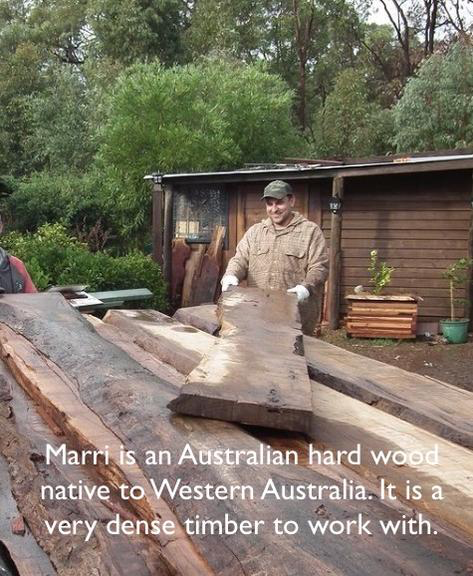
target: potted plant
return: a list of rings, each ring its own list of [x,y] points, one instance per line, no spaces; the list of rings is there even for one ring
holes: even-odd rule
[[[445,338],[451,343],[465,343],[468,338],[468,332],[469,318],[457,318],[455,304],[460,303],[464,304],[467,300],[455,298],[456,291],[464,286],[466,281],[467,273],[473,264],[472,259],[461,258],[449,266],[442,276],[447,279],[449,283],[450,309],[450,318],[440,321],[441,330]]]
[[[415,338],[416,334],[418,305],[416,297],[409,295],[386,295],[381,293],[390,284],[392,275],[395,270],[384,262],[378,262],[378,250],[370,250],[370,264],[368,268],[370,275],[370,284],[374,285],[370,292],[365,292],[362,286],[357,286],[353,293],[346,296],[349,306],[348,314],[346,318],[346,328],[348,336],[372,338],[390,338],[394,339]]]

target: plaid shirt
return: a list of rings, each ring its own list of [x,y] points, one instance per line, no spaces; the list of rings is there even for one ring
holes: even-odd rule
[[[300,284],[304,285],[312,295],[320,294],[323,285],[328,275],[328,257],[325,240],[322,232],[318,225],[309,221],[298,213],[294,212],[294,217],[288,226],[282,229],[275,229],[270,218],[252,226],[245,234],[238,244],[235,256],[229,261],[225,274],[234,274],[240,281],[246,278],[248,286],[274,290],[285,290]]]

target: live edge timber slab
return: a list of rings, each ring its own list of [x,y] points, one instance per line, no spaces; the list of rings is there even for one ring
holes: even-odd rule
[[[473,536],[473,459],[470,451],[411,424],[312,380],[312,422],[309,435],[319,445],[333,451],[351,451],[359,444],[361,455],[361,463],[354,466],[347,458],[343,459],[344,464],[371,481],[378,483],[380,478],[395,484],[397,497],[408,505],[424,511],[433,516],[448,531],[452,528],[458,530],[469,542]],[[410,463],[400,466],[391,461],[376,463],[371,456],[371,451],[414,451],[431,452],[436,445],[440,463],[434,466],[428,462]],[[98,323],[97,328],[102,335],[116,343],[155,372],[156,367],[149,363],[149,359],[141,357],[145,352],[138,353],[132,342],[126,342],[126,331],[122,333],[105,324]],[[284,436],[267,431],[264,441],[278,448],[278,442],[283,438],[287,449],[293,449],[294,445],[306,443],[302,438]],[[407,481],[421,486],[424,498],[414,501],[405,501],[405,488]],[[442,485],[444,499],[434,500],[429,497],[434,485]],[[179,379],[172,379],[179,388],[183,385],[183,376]]]
[[[310,376],[316,380],[338,391],[369,404],[458,444],[473,449],[473,393],[443,382],[403,370],[393,366],[355,354],[315,338],[304,338],[304,348]]]
[[[297,300],[295,296],[280,292],[267,292],[254,288],[237,288],[222,295],[219,306],[219,314],[222,324],[219,340],[206,352],[201,363],[190,373],[180,395],[168,406],[173,410],[180,413],[242,423],[308,433],[312,413],[311,406],[311,388],[305,360],[301,352],[302,337],[297,322]]]
[[[174,386],[138,364],[115,346],[99,337],[91,326],[59,296],[42,294],[22,295],[4,296],[0,308],[0,322],[16,333],[16,338],[5,329],[3,344],[7,363],[25,376],[23,383],[34,397],[56,417],[56,424],[74,435],[81,447],[93,448],[98,436],[86,427],[84,420],[76,411],[74,420],[61,412],[60,403],[69,403],[67,388],[77,396],[78,410],[91,410],[109,431],[103,435],[115,434],[125,447],[135,451],[141,472],[147,478],[159,483],[166,478],[172,483],[179,478],[184,486],[251,484],[256,494],[260,495],[269,478],[294,490],[298,485],[334,483],[324,475],[305,466],[266,464],[254,467],[227,465],[196,465],[190,462],[178,466],[175,460],[169,465],[155,466],[144,462],[144,450],[171,449],[177,456],[188,443],[194,450],[259,450],[260,443],[244,431],[229,423],[172,415],[165,406],[177,395]],[[157,575],[234,576],[310,576],[314,574],[324,576],[399,576],[405,568],[417,576],[444,576],[448,574],[466,574],[473,548],[442,533],[434,537],[425,535],[413,538],[387,538],[378,531],[371,536],[324,534],[313,535],[302,529],[296,536],[277,536],[271,529],[274,518],[298,520],[302,525],[308,518],[314,520],[320,517],[320,500],[306,504],[300,501],[270,498],[264,500],[230,499],[224,501],[177,498],[173,499],[166,493],[158,504],[176,515],[179,521],[196,517],[223,520],[226,513],[236,520],[264,520],[268,529],[261,534],[248,536],[240,534],[181,536],[162,542],[163,564],[152,573]],[[399,520],[400,514],[376,499],[361,502],[324,499],[322,511],[324,517],[343,522],[348,518],[355,519],[362,511],[367,518]],[[148,517],[149,506],[144,500],[142,512],[134,510],[141,518]],[[97,472],[105,478],[114,470],[98,467]],[[144,572],[128,570],[129,576],[144,576]],[[81,576],[93,574],[91,570],[82,572]],[[64,381],[64,387],[59,386],[58,377]],[[87,434],[80,439],[80,430]],[[112,570],[103,574],[117,574]]]

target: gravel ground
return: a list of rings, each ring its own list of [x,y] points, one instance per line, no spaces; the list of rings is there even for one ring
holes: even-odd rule
[[[444,381],[468,390],[473,391],[473,335],[470,334],[470,342],[463,344],[446,344],[439,338],[432,341],[404,341],[381,339],[366,339],[348,338],[344,330],[330,331],[326,329],[322,334],[322,339],[333,344],[348,350],[404,369]]]

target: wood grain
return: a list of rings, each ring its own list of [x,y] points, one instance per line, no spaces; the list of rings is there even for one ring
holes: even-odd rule
[[[254,288],[237,288],[224,294],[220,302],[221,337],[213,347],[207,351],[203,360],[189,375],[186,385],[177,399],[170,404],[171,409],[181,413],[302,432],[307,432],[311,411],[310,385],[304,358],[296,353],[300,334],[297,324],[297,301],[294,296],[279,292],[267,292]]]

